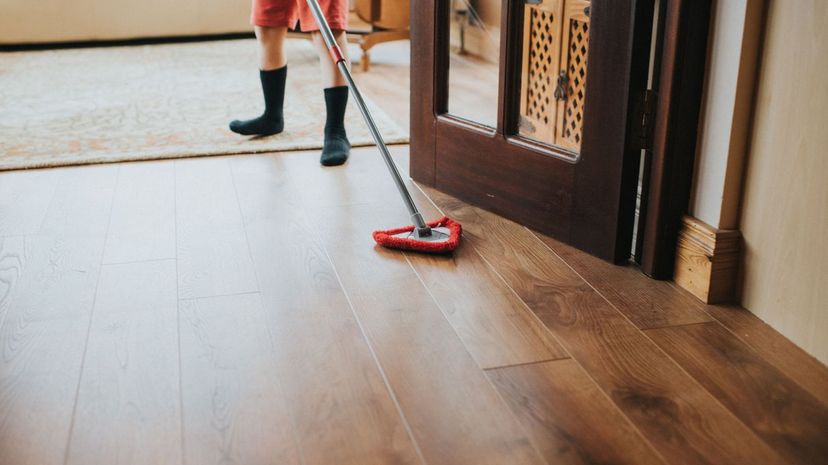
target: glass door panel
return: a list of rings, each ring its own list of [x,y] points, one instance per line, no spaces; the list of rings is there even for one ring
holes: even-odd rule
[[[449,35],[448,112],[453,115],[479,124],[494,128],[497,120],[501,9],[501,0],[451,0],[449,11]]]

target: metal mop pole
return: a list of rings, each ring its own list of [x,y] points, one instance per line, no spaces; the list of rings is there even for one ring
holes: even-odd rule
[[[431,235],[431,230],[426,224],[421,214],[418,210],[409,192],[406,187],[398,169],[391,156],[359,90],[354,81],[350,71],[317,0],[306,0],[316,21],[333,60],[344,77],[351,93],[386,164],[406,206],[413,222],[416,227],[417,235],[421,237]]]

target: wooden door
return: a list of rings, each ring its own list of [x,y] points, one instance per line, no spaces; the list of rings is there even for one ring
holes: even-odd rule
[[[491,91],[496,110],[490,120],[467,116],[460,107],[448,105],[454,88],[449,88],[450,53],[457,17],[483,22],[469,10],[486,0],[420,0],[412,3],[412,111],[411,172],[414,179],[570,243],[603,258],[617,262],[629,257],[640,151],[637,140],[639,118],[634,116],[646,89],[653,6],[653,0],[504,0],[499,3],[499,32],[492,27],[485,33],[499,37],[496,69],[496,88]],[[486,80],[485,73],[466,81]]]
[[[589,16],[590,0],[547,0],[541,3],[526,5],[524,12],[521,75],[520,108],[518,134],[579,154],[583,130],[583,113],[586,94],[587,62],[589,47]]]

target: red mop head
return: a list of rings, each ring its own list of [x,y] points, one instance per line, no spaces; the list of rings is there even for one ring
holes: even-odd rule
[[[456,249],[459,245],[462,232],[462,228],[460,224],[447,217],[428,223],[429,227],[435,230],[436,235],[438,227],[441,230],[447,230],[448,237],[447,240],[427,240],[418,238],[413,234],[409,235],[404,233],[412,233],[414,230],[414,226],[374,232],[373,237],[377,244],[389,248],[431,253],[449,253]]]

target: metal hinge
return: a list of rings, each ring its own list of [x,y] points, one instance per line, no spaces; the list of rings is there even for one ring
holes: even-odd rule
[[[634,111],[632,144],[634,149],[643,150],[651,150],[653,143],[653,131],[655,123],[657,96],[655,91],[649,89],[640,93],[636,101]]]

